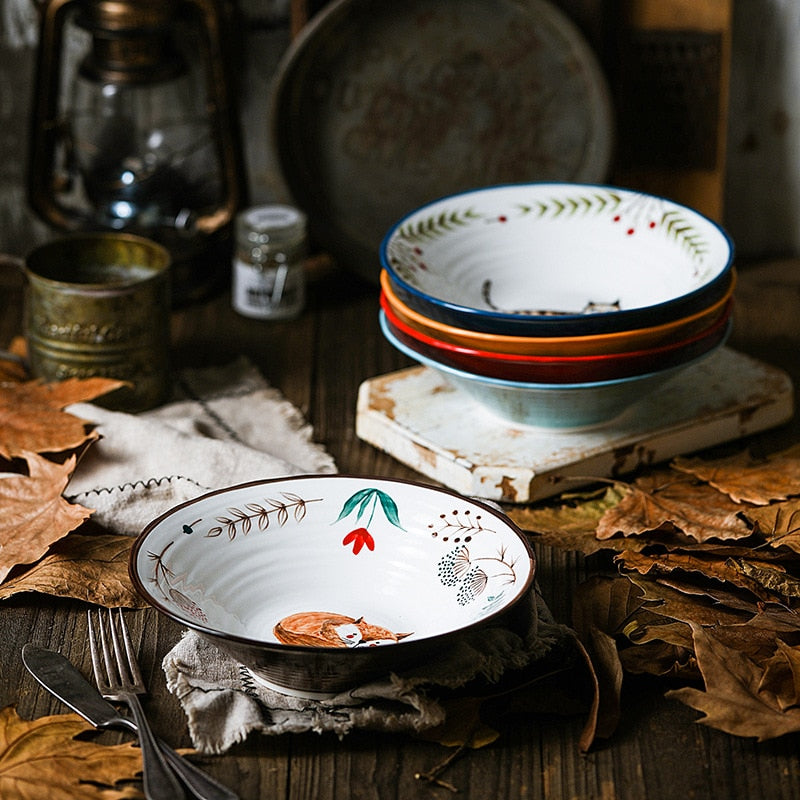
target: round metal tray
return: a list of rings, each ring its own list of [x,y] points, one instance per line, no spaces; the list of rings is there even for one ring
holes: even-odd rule
[[[420,205],[447,194],[493,184],[538,180],[605,181],[612,153],[613,117],[608,87],[591,48],[575,25],[556,7],[542,0],[412,0],[398,4],[379,0],[335,0],[313,18],[288,49],[276,72],[273,96],[271,142],[277,162],[294,202],[308,213],[312,240],[344,266],[377,283],[379,274],[378,249],[383,236],[397,219]]]

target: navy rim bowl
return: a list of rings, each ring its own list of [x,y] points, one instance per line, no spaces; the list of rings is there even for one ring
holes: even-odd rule
[[[721,299],[729,288],[733,277],[734,245],[728,234],[720,225],[694,209],[671,200],[650,196],[688,210],[705,220],[719,232],[728,244],[728,260],[715,278],[696,290],[660,303],[634,308],[588,314],[568,314],[553,316],[531,316],[505,313],[465,306],[431,296],[407,283],[398,275],[388,254],[389,243],[396,231],[421,210],[445,200],[467,196],[474,192],[463,192],[440,198],[412,211],[394,224],[385,236],[380,245],[380,263],[388,274],[395,293],[409,307],[433,320],[455,327],[492,334],[539,336],[569,336],[601,334],[655,326],[695,313]],[[613,186],[597,184],[575,184],[584,187],[591,187],[630,192],[631,190]],[[517,186],[565,185],[564,182],[536,182]],[[478,192],[505,188],[504,186],[483,187]]]

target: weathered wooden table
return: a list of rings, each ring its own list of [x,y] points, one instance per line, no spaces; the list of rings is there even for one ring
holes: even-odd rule
[[[621,800],[800,798],[800,736],[792,735],[764,743],[735,738],[695,723],[698,715],[686,706],[663,698],[665,686],[661,681],[625,679],[621,725],[614,736],[582,756],[577,744],[585,719],[582,713],[508,715],[502,718],[501,737],[492,745],[460,753],[441,775],[466,800],[518,800],[523,798]],[[318,276],[311,282],[307,311],[294,322],[259,323],[236,316],[226,295],[173,314],[173,353],[176,366],[223,364],[244,353],[312,422],[316,437],[335,458],[340,471],[415,478],[421,477],[355,437],[356,390],[364,379],[410,365],[380,337],[377,320],[377,290],[335,270]],[[416,777],[448,758],[449,748],[405,736],[357,732],[342,738],[313,734],[252,738],[220,757],[200,759],[208,771],[249,799],[311,800],[443,798],[451,792]],[[26,719],[67,710],[37,685],[23,667],[19,652],[28,641],[62,651],[86,674],[90,674],[84,604],[30,594],[0,603],[0,708],[13,704]],[[166,689],[160,661],[180,635],[180,628],[151,609],[129,614],[133,636],[151,692],[145,707],[157,732],[174,746],[190,746],[182,709]],[[788,370],[797,384],[800,369],[794,295],[784,285],[778,290],[781,303],[761,302],[759,293],[742,318],[745,329],[734,336],[733,344]],[[538,547],[539,581],[550,608],[559,621],[569,623],[571,592],[590,570],[581,555]],[[21,331],[22,287],[15,275],[1,274],[0,279],[0,347]],[[800,439],[800,425],[794,421],[755,437],[751,444],[769,451]],[[789,264],[780,274],[791,284],[797,267]],[[124,740],[124,735],[104,733],[107,741]]]

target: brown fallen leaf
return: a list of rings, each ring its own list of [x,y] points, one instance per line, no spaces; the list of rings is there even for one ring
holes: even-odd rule
[[[640,612],[625,631],[636,648],[621,649],[620,656],[626,669],[631,669],[631,658],[638,658],[640,665],[637,671],[663,675],[665,655],[658,653],[653,654],[660,663],[653,669],[643,663],[643,653],[631,654],[632,649],[640,650],[642,645],[660,642],[689,654],[693,652],[692,624],[713,629],[716,637],[723,645],[730,647],[758,662],[768,659],[775,649],[778,635],[789,638],[792,644],[800,642],[800,630],[796,628],[777,631],[771,623],[770,615],[764,614],[747,617],[743,615],[720,614],[720,623],[713,623],[713,607],[709,608],[707,604],[698,601],[694,604],[690,603],[668,606],[650,602],[642,609],[653,613],[645,619]],[[664,615],[659,623],[656,613]],[[669,616],[668,609],[675,613],[674,617]]]
[[[755,508],[750,508],[742,513],[774,549],[785,545],[796,553],[800,553],[800,498],[781,502],[777,502]]]
[[[20,574],[16,574],[0,584],[0,601],[22,592],[35,592],[53,596],[73,598],[108,607],[145,607],[146,603],[132,586],[128,573],[128,559],[133,540],[129,536],[113,534],[86,535],[78,533],[72,533],[51,546],[46,556]]]
[[[641,591],[627,580],[595,575],[576,588],[573,605],[573,626],[588,655],[593,666],[597,685],[597,697],[593,711],[594,720],[592,737],[609,738],[616,728],[620,717],[620,703],[623,671],[614,637],[620,634],[633,616],[642,608]],[[585,730],[580,749],[586,750],[591,742]]]
[[[25,452],[54,453],[75,449],[95,438],[96,434],[88,430],[88,423],[61,410],[70,404],[91,400],[123,386],[125,382],[104,378],[70,379],[55,383],[42,383],[38,381],[28,381],[21,383],[0,384],[0,456],[8,459],[21,455]]]
[[[800,598],[800,579],[788,574],[780,564],[770,564],[749,559],[739,558],[728,558],[726,563],[736,569],[753,582],[769,591],[775,597],[789,602],[793,599]]]
[[[776,591],[779,586],[768,587],[754,577],[760,568],[769,569],[770,565],[752,560],[747,568],[742,568],[743,560],[738,560],[685,553],[673,553],[653,555],[625,551],[614,558],[622,568],[653,577],[675,571],[700,574],[706,577],[728,583],[751,592],[760,600],[766,602],[778,602],[784,598]]]
[[[486,701],[484,697],[462,697],[441,701],[445,711],[444,720],[441,724],[418,733],[418,737],[424,740],[438,743],[446,747],[466,747],[478,749],[496,741],[500,733],[482,721],[480,711]]]
[[[625,672],[636,674],[651,675],[655,677],[697,680],[699,676],[692,648],[685,648],[657,638],[651,641],[643,642],[634,646],[621,649],[619,655],[620,661]]]
[[[589,578],[576,588],[573,600],[572,621],[574,629],[581,640],[586,642],[591,629],[596,628],[612,636],[623,631],[629,621],[644,603],[643,593],[640,589],[625,578],[598,575]]]
[[[0,582],[5,579],[12,568],[17,565],[35,562],[45,554],[50,545],[77,527],[91,515],[91,510],[75,504],[71,504],[63,498],[62,493],[74,468],[76,459],[73,455],[63,464],[56,464],[34,453],[21,453],[28,465],[28,475],[16,474],[0,475],[0,504],[4,512],[0,520]]]
[[[690,687],[684,687],[666,692],[666,696],[680,701],[703,714],[698,722],[737,736],[752,737],[762,741],[800,730],[800,707],[783,708],[772,690],[761,685],[765,669],[733,648],[726,647],[715,638],[713,633],[698,626],[693,626],[694,653],[705,684],[705,691]]]
[[[800,647],[793,647],[778,639],[776,652],[766,663],[763,676],[759,685],[759,691],[765,691],[774,695],[782,711],[800,705]]]
[[[6,800],[34,800],[41,797],[50,800],[140,800],[143,796],[138,788],[130,784],[141,770],[141,750],[132,743],[108,746],[80,740],[78,736],[94,729],[76,714],[55,715],[27,721],[20,718],[12,706],[0,710],[0,796]]]
[[[757,460],[744,451],[722,459],[712,460],[677,458],[672,463],[674,469],[690,474],[708,483],[720,491],[728,495],[736,502],[745,502],[757,505],[765,505],[775,500],[785,500],[794,495],[800,495],[800,459],[791,455],[779,454],[765,460]]]
[[[692,622],[706,627],[713,626],[745,624],[754,614],[754,604],[751,600],[747,609],[730,608],[712,600],[706,595],[688,593],[685,589],[685,583],[680,589],[658,580],[650,580],[635,573],[625,575],[639,590],[645,607],[654,615],[684,622]]]
[[[598,524],[596,536],[600,539],[608,539],[620,533],[626,536],[640,535],[666,525],[673,525],[688,536],[701,543],[710,539],[727,540],[746,538],[752,534],[750,527],[738,516],[742,509],[741,505],[733,501],[726,495],[706,485],[680,478],[665,482],[663,475],[639,479],[629,488],[625,496],[615,506],[604,513]]]
[[[715,606],[734,611],[744,612],[748,619],[748,624],[755,619],[760,627],[771,628],[775,633],[800,631],[800,613],[796,610],[788,609],[782,604],[773,604],[760,601],[754,602],[749,592],[742,592],[731,586],[709,581],[692,581],[686,574],[672,573],[646,583],[673,590],[685,595],[704,598]],[[641,586],[638,577],[628,572],[627,577]]]
[[[586,495],[571,495],[556,505],[519,506],[510,506],[505,509],[506,514],[521,528],[536,535],[537,541],[556,548],[582,552],[587,555],[603,550],[614,549],[616,542],[599,542],[595,534],[598,522],[604,513],[618,503],[625,491],[624,485],[605,487],[601,492],[593,492]],[[620,547],[627,544],[620,539]]]

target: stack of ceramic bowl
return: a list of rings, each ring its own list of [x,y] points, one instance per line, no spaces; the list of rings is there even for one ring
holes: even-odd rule
[[[505,420],[548,427],[571,427],[606,423],[683,370],[723,345],[730,331],[735,275],[731,240],[719,226],[695,210],[663,198],[616,187],[568,183],[535,183],[492,187],[451,196],[419,208],[399,221],[388,233],[381,246],[381,326],[385,337],[406,355],[438,371],[488,409]]]

